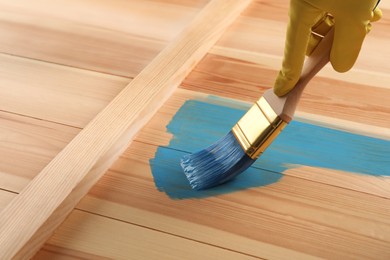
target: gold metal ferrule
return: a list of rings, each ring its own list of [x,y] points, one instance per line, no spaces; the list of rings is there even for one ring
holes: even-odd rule
[[[232,129],[232,131],[236,138],[247,155],[253,159],[257,159],[274,140],[288,123],[280,118],[274,111],[264,97],[261,97],[236,124]]]

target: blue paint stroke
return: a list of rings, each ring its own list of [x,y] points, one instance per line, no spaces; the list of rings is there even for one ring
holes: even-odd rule
[[[283,176],[282,172],[291,167],[307,166],[337,170],[361,174],[366,174],[380,176],[390,176],[390,141],[346,132],[297,121],[292,121],[258,160],[245,172],[239,176],[233,181],[215,188],[203,191],[193,191],[189,185],[180,167],[179,161],[184,154],[198,151],[217,141],[221,137],[227,134],[235,123],[239,120],[249,107],[247,104],[218,99],[211,99],[202,101],[190,100],[183,105],[171,121],[167,128],[174,136],[170,143],[167,147],[159,147],[154,158],[150,160],[151,167],[156,186],[159,190],[164,192],[173,199],[202,198],[271,184],[278,181]]]
[[[159,147],[155,155],[155,159],[151,159],[151,166],[156,186],[158,190],[166,193],[170,197],[174,199],[201,198],[224,194],[253,187],[264,186],[275,182],[283,176],[279,173],[276,173],[251,167],[244,173],[238,176],[235,180],[211,189],[199,191],[192,190],[186,178],[180,165],[180,158],[186,153],[184,152],[165,147]]]

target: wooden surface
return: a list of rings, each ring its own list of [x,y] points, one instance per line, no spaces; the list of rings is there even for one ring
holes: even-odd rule
[[[265,90],[271,87],[282,59],[288,1],[253,1],[253,2],[228,30],[184,81],[181,86],[142,130],[131,145],[84,198],[34,259],[239,259],[244,258],[287,259],[320,258],[337,259],[390,259],[390,178],[356,174],[307,166],[282,171],[283,179],[270,185],[201,199],[174,200],[156,189],[149,160],[153,158],[159,146],[166,146],[173,137],[165,128],[186,100],[205,100],[209,94],[245,101],[256,101]],[[53,2],[41,0],[33,4],[26,1],[0,1],[1,10],[0,29],[3,36],[0,40],[0,209],[5,208],[30,181],[137,75],[190,23],[208,1],[103,1],[97,0]],[[376,23],[365,43],[356,66],[349,73],[337,74],[328,65],[309,85],[298,108],[298,115],[301,119],[323,125],[390,140],[390,76],[389,23],[390,7],[387,1],[381,1],[384,19]]]
[[[183,31],[165,48],[94,118],[83,129],[31,182],[0,212],[0,258],[25,257],[35,254],[46,240],[80,200],[96,182],[145,124],[150,119],[199,61],[215,43],[228,26],[237,18],[250,1],[224,1],[214,0],[209,2]]]

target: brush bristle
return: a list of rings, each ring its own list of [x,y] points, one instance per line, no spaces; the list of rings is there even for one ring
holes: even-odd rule
[[[181,161],[181,165],[188,180],[193,189],[198,190],[210,188],[226,182],[232,179],[245,170],[256,160],[251,158],[244,152],[231,130],[229,133],[218,141],[207,148],[196,153],[187,155],[184,156]]]

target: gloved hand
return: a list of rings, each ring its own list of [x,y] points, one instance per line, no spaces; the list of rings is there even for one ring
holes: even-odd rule
[[[282,96],[288,93],[295,85],[299,79],[307,50],[311,32],[311,28],[329,12],[334,18],[334,38],[330,56],[330,61],[334,69],[339,72],[347,72],[354,64],[360,51],[364,38],[371,28],[371,23],[380,19],[382,15],[380,9],[375,6],[379,0],[292,0],[290,2],[289,16],[290,18],[287,29],[286,39],[283,64],[274,84],[274,91],[276,95]]]

